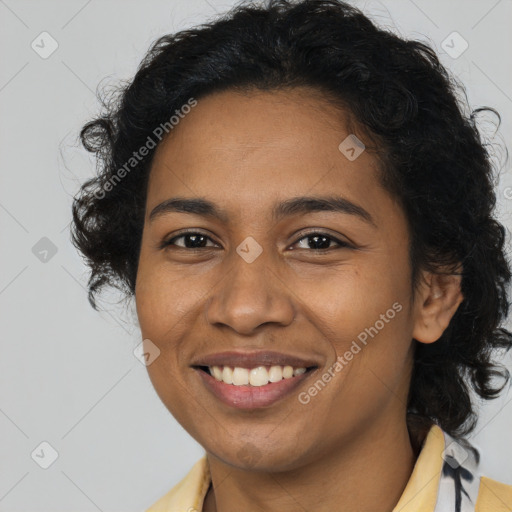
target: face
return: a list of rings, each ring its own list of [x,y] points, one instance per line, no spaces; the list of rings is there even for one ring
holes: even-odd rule
[[[304,88],[278,92],[261,92],[244,95],[229,91],[202,98],[157,148],[148,184],[146,211],[136,287],[136,305],[142,336],[161,352],[148,367],[149,376],[162,402],[182,426],[212,455],[233,466],[263,470],[289,469],[335,453],[357,437],[391,422],[403,422],[410,377],[415,316],[411,302],[408,229],[403,211],[379,183],[377,158],[366,150],[354,159],[355,152],[338,147],[350,134],[343,111],[332,108],[318,93]],[[253,397],[266,395],[267,402],[248,402],[247,386],[223,399],[211,388],[237,387],[217,381],[192,364],[219,352],[255,353],[269,350],[301,358],[316,368],[290,378],[295,383],[270,403],[271,386],[282,386],[283,381],[252,387]],[[221,216],[203,207],[160,207],[150,219],[151,212],[165,201],[175,198],[209,200]],[[306,197],[319,200],[332,198],[331,208],[320,202],[297,200]]]

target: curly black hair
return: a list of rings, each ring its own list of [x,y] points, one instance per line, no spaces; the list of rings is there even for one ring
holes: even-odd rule
[[[184,105],[219,90],[274,90],[297,87],[311,87],[334,105],[343,106],[372,143],[381,164],[381,183],[403,207],[412,235],[410,250],[412,291],[417,288],[420,270],[455,273],[461,270],[461,289],[464,299],[439,341],[428,345],[415,341],[414,365],[407,406],[408,424],[425,426],[434,422],[457,439],[473,431],[478,420],[471,397],[471,387],[485,400],[496,398],[510,379],[509,371],[492,360],[495,350],[512,348],[512,333],[499,325],[507,319],[510,303],[506,293],[512,274],[505,253],[506,229],[492,217],[496,201],[492,157],[477,128],[477,110],[467,110],[464,88],[441,64],[432,47],[419,41],[407,40],[377,27],[360,10],[337,0],[267,0],[260,4],[238,4],[223,16],[194,28],[158,38],[147,52],[132,81],[119,86],[107,102],[100,97],[104,112],[83,126],[79,136],[84,147],[97,156],[98,174],[83,184],[73,200],[72,241],[91,269],[88,285],[90,303],[97,311],[96,294],[105,285],[116,287],[128,298],[134,297],[149,172],[160,134],[172,130],[171,116],[180,114]],[[505,379],[501,387],[494,387],[491,381],[495,376]]]

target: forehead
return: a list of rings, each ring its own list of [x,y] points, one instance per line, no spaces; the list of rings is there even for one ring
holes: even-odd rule
[[[374,155],[365,150],[352,161],[339,149],[340,143],[352,136],[347,114],[327,101],[320,93],[307,88],[300,88],[274,92],[253,92],[245,94],[229,91],[212,94],[198,100],[197,106],[184,116],[158,147],[153,161],[148,188],[148,209],[173,196],[208,197],[227,209],[239,211],[246,205],[252,207],[275,203],[276,199],[298,196],[336,193],[368,205],[368,210],[386,194],[377,181],[378,163]]]

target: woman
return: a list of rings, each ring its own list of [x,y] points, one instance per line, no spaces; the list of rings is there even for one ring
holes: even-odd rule
[[[475,427],[477,415],[469,395],[472,389],[483,399],[495,398],[510,379],[507,370],[493,363],[494,350],[512,347],[512,333],[501,327],[510,306],[506,291],[512,275],[504,251],[505,229],[493,216],[495,198],[491,163],[474,121],[456,100],[457,88],[431,48],[376,28],[359,10],[334,0],[279,1],[238,7],[214,23],[160,38],[150,49],[133,80],[101,116],[87,124],[80,133],[84,146],[99,157],[99,175],[84,184],[73,205],[73,241],[91,267],[89,299],[96,309],[95,295],[105,284],[119,287],[135,300],[149,376],[162,402],[206,452],[182,481],[150,507],[150,511],[316,510],[430,512],[512,510],[512,487],[479,474],[479,452],[464,439]],[[500,375],[505,381],[498,389],[490,381]]]

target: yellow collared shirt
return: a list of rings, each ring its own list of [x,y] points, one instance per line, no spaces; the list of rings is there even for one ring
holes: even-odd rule
[[[469,451],[465,450],[437,425],[432,425],[425,439],[409,480],[393,512],[512,512],[512,486],[490,479],[478,473],[478,457],[474,457]],[[202,512],[205,497],[211,482],[211,477],[206,453],[193,466],[187,475],[166,494],[151,506],[146,512]]]

